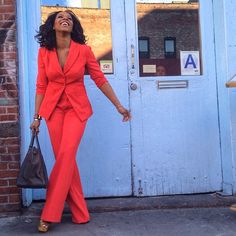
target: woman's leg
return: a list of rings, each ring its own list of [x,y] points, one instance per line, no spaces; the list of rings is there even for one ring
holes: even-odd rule
[[[88,222],[90,218],[84,197],[83,193],[82,186],[80,179],[79,171],[77,165],[75,165],[75,168],[72,181],[68,195],[66,200],[71,210],[72,214],[72,221],[75,223],[81,223]],[[61,142],[62,132],[64,117],[64,111],[60,109],[56,109],[54,112],[51,120],[47,122],[48,127],[55,158],[57,158],[57,153],[58,153]],[[56,127],[54,124],[55,122],[57,125]]]
[[[49,133],[50,139],[52,146],[54,154],[55,160],[57,157],[57,153],[58,153],[61,141],[63,127],[64,117],[64,111],[60,108],[56,108],[53,113],[50,119],[46,121],[47,126]],[[46,196],[46,202],[49,197],[49,192],[47,187]],[[49,185],[51,185],[50,182],[51,182],[49,177]],[[41,214],[41,218],[42,220],[42,216]]]
[[[50,120],[47,121],[47,126],[49,133],[50,139],[52,146],[54,154],[55,159],[57,159],[57,155],[61,144],[62,133],[63,129],[64,117],[65,114],[63,110],[59,108],[56,108],[53,113]]]
[[[56,161],[50,176],[48,185],[46,202],[42,213],[41,217],[44,221],[55,222],[60,222],[62,214],[64,208],[64,204],[72,185],[72,194],[69,194],[70,198],[74,201],[69,201],[72,205],[72,211],[78,210],[73,216],[75,215],[75,222],[77,218],[80,220],[77,222],[84,222],[84,219],[89,220],[89,216],[86,212],[87,208],[84,200],[81,196],[82,189],[77,190],[75,191],[73,186],[77,187],[78,186],[81,188],[81,184],[78,185],[78,177],[76,170],[76,155],[77,149],[82,137],[85,128],[86,122],[81,122],[76,114],[73,109],[68,109],[70,110],[65,111],[62,127],[61,140],[59,149],[57,154]],[[53,116],[48,124],[48,128],[55,131],[59,124],[55,121],[60,120],[61,113]],[[84,217],[81,219],[77,217],[77,215],[80,211],[77,208],[77,206],[80,206],[79,209],[84,209]],[[50,135],[52,135],[51,140],[58,138],[55,133],[49,131]],[[76,208],[73,206],[76,200]],[[77,203],[78,199],[80,202]]]
[[[84,197],[83,193],[82,186],[80,179],[79,171],[77,165],[75,165],[74,173],[70,188],[67,198],[67,202],[71,210],[72,214],[72,221],[75,223],[85,223],[89,221],[90,219],[89,214],[86,203]]]

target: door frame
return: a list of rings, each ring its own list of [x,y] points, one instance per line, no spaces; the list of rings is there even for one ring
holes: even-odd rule
[[[227,17],[228,19],[227,11],[229,7],[224,0],[211,0],[213,7],[214,36],[215,43],[216,71],[216,77],[218,97],[219,122],[221,149],[222,172],[223,180],[223,190],[221,194],[226,195],[233,195],[236,191],[236,171],[232,168],[236,166],[236,161],[233,149],[232,138],[232,122],[231,118],[230,97],[230,91],[225,86],[225,82],[230,79],[229,75],[228,66],[229,62],[228,53],[228,49],[229,39],[227,38],[228,30],[231,29],[227,27]]]
[[[16,0],[17,7],[17,37],[18,59],[18,71],[19,91],[19,95],[20,115],[20,135],[20,154],[21,164],[25,154],[28,148],[28,144],[30,143],[30,131],[29,129],[31,120],[31,115],[35,113],[31,110],[32,105],[30,104],[34,102],[34,98],[30,98],[30,88],[35,90],[34,81],[30,78],[35,78],[37,69],[37,55],[30,55],[30,47],[34,51],[36,51],[38,47],[37,43],[33,37],[40,22],[40,10],[39,5],[40,1],[32,1]],[[22,189],[22,200],[24,206],[29,206],[32,201],[32,189]]]

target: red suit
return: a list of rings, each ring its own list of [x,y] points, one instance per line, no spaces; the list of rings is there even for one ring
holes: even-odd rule
[[[42,220],[52,222],[60,222],[64,206],[65,201],[67,201],[72,213],[72,221],[75,223],[83,223],[89,221],[89,215],[83,193],[78,168],[76,162],[76,155],[79,144],[83,135],[87,120],[92,114],[92,109],[85,90],[84,81],[85,66],[91,77],[99,88],[107,81],[102,72],[89,46],[80,44],[71,40],[69,52],[64,68],[62,69],[59,64],[56,49],[50,50],[40,47],[38,57],[38,71],[36,91],[37,94],[44,94],[44,98],[40,107],[39,114],[45,118],[53,148],[56,161],[49,178],[49,183],[46,196],[46,202],[41,217]]]

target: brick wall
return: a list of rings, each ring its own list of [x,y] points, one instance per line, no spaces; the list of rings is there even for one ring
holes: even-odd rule
[[[16,178],[18,174],[19,168],[20,153],[19,140],[18,104],[17,70],[16,36],[16,26],[15,22],[16,11],[15,0],[0,0],[0,212],[13,211],[18,211],[21,207],[20,190],[16,186]]]
[[[77,15],[80,20],[84,30],[85,36],[86,34],[87,44],[91,46],[98,60],[112,59],[112,42],[111,27],[110,14],[110,10],[104,9],[91,9],[69,8],[71,10]],[[42,16],[42,20],[45,21],[47,17],[50,13],[56,11],[65,10],[68,8],[59,7],[49,7],[43,6],[41,8]]]
[[[140,37],[144,36],[149,37],[150,43],[150,59],[158,59],[165,58],[164,51],[164,37],[176,37],[176,46],[177,58],[179,58],[179,51],[183,50],[184,51],[199,50],[201,45],[200,44],[199,19],[199,15],[198,4],[144,4],[140,3],[142,4],[137,4],[138,18],[138,33]]]

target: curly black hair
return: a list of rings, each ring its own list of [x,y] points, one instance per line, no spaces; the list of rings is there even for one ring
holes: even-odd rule
[[[63,12],[61,11],[58,11],[51,13],[46,20],[44,24],[42,24],[39,28],[39,30],[35,37],[40,45],[40,47],[44,47],[48,49],[48,50],[52,50],[57,47],[56,46],[56,36],[55,32],[53,28],[55,19],[58,13]],[[73,28],[71,34],[71,36],[72,40],[81,44],[85,44],[86,40],[83,29],[79,20],[75,14],[71,11],[69,10],[65,10],[71,15],[73,22]]]

